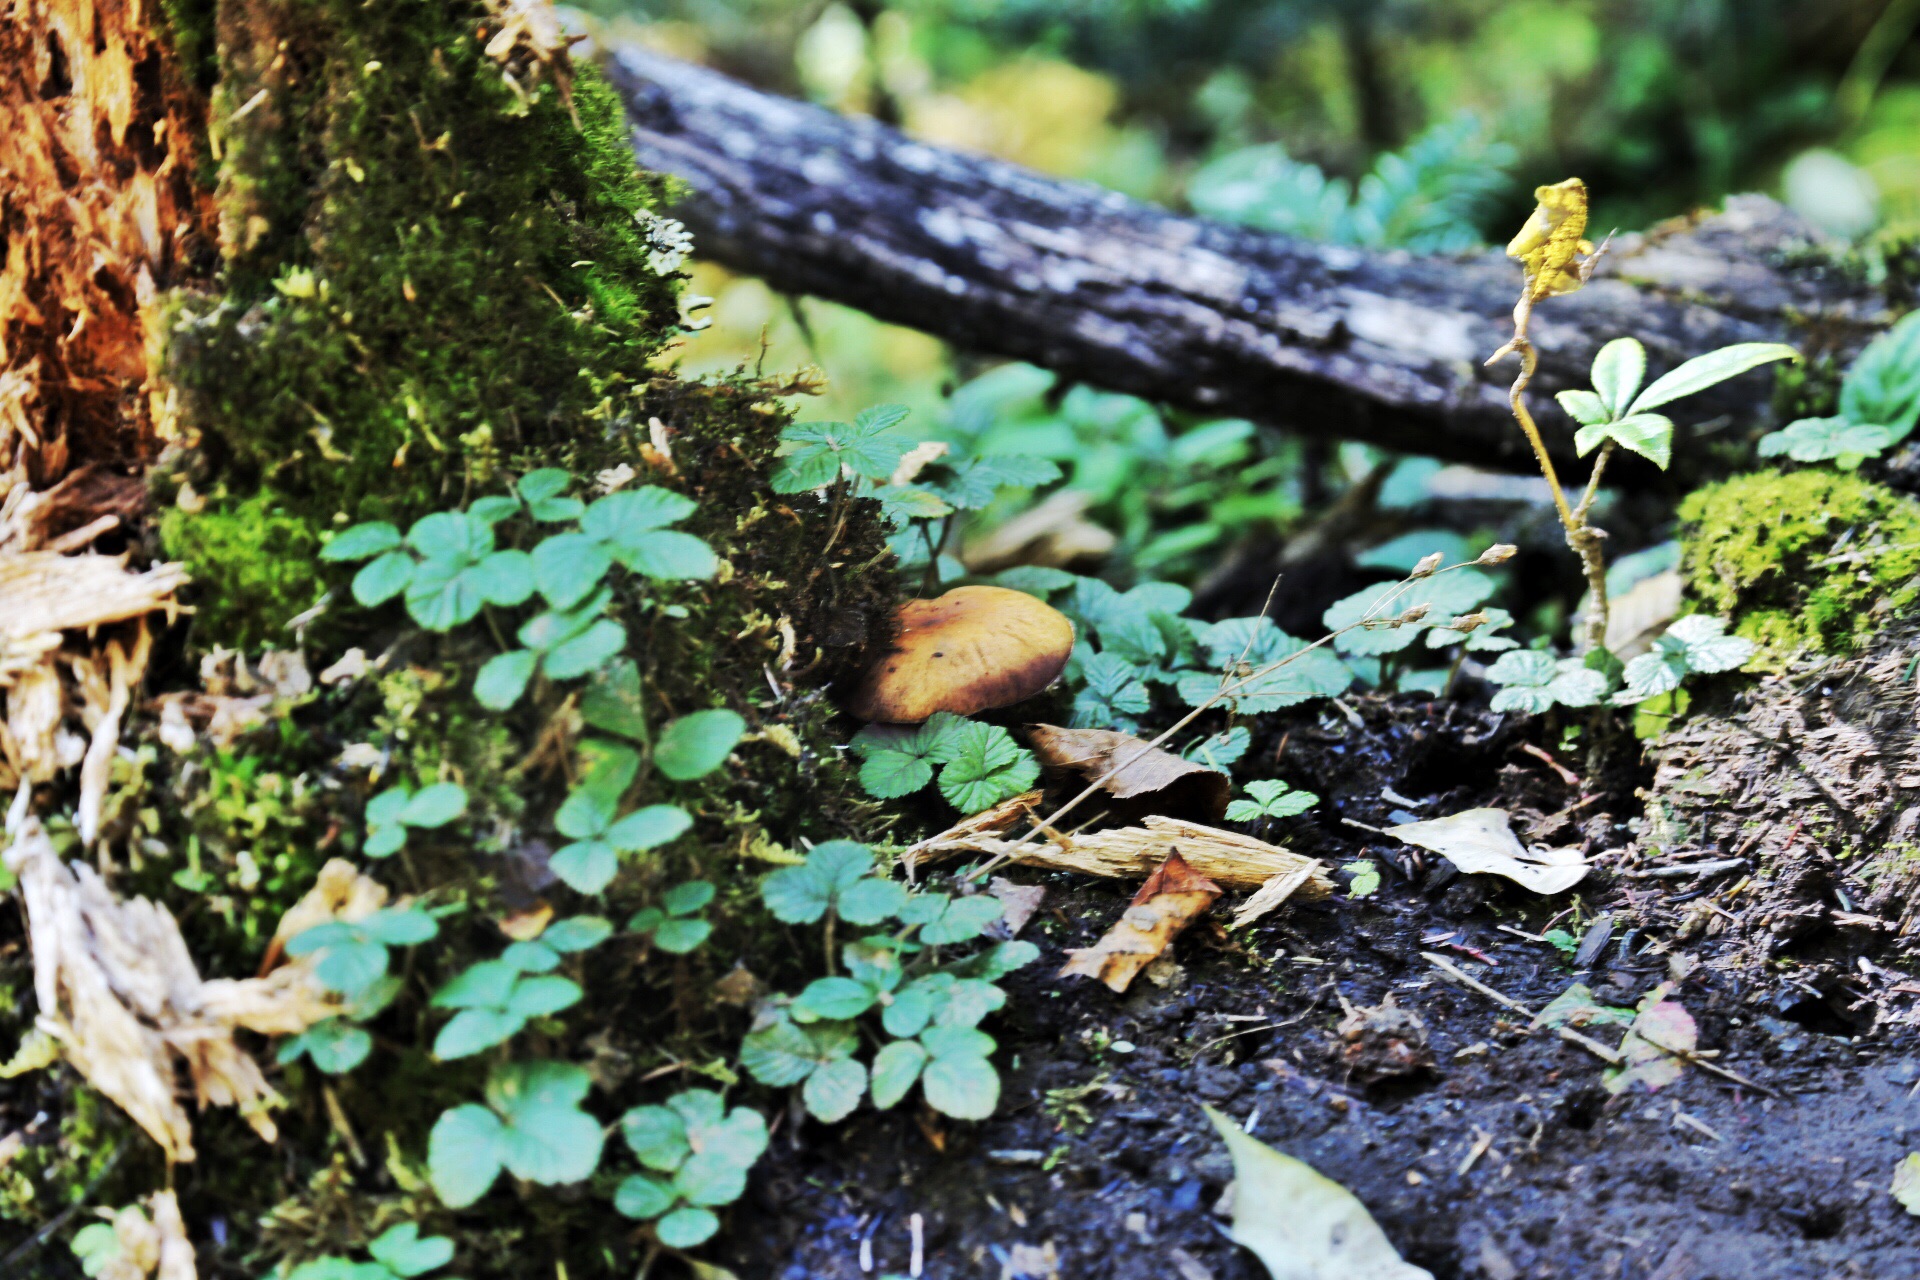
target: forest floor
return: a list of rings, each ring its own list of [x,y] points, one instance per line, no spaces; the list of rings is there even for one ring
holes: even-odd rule
[[[1011,878],[1048,887],[1044,906],[1022,935],[1042,946],[1042,959],[1009,983],[1013,1000],[993,1028],[1010,1068],[999,1114],[980,1126],[957,1126],[928,1114],[866,1112],[834,1131],[789,1112],[736,1220],[727,1262],[745,1275],[824,1280],[909,1273],[917,1217],[925,1277],[1254,1280],[1262,1265],[1231,1242],[1219,1205],[1233,1168],[1199,1105],[1205,1102],[1359,1195],[1406,1258],[1442,1280],[1904,1280],[1920,1274],[1920,1241],[1888,1182],[1920,1130],[1920,1038],[1900,1025],[1859,1037],[1830,1001],[1755,1003],[1757,988],[1723,960],[1730,941],[1662,944],[1630,926],[1653,885],[1672,902],[1675,882],[1609,876],[1604,854],[1632,844],[1650,767],[1615,768],[1594,795],[1542,754],[1540,723],[1403,695],[1359,700],[1342,714],[1265,717],[1253,745],[1324,802],[1274,839],[1337,865],[1372,852],[1387,872],[1378,893],[1289,905],[1238,936],[1202,922],[1125,995],[1058,973],[1065,948],[1090,945],[1124,909],[1134,884],[1019,868]],[[1572,894],[1587,920],[1611,911],[1621,927],[1583,969],[1539,936],[1572,902],[1407,858],[1407,847],[1360,829],[1483,805],[1505,807],[1533,838],[1581,842],[1598,867]],[[1443,954],[1488,986],[1535,1011],[1580,980],[1603,1002],[1627,1006],[1671,978],[1717,1063],[1765,1088],[1756,1091],[1691,1065],[1670,1088],[1608,1093],[1600,1060],[1443,974],[1423,953]],[[1421,1027],[1342,1037],[1340,1022],[1391,997]],[[1809,934],[1794,945],[1866,955],[1873,935]],[[1410,1060],[1429,1063],[1407,1073],[1375,1075]]]

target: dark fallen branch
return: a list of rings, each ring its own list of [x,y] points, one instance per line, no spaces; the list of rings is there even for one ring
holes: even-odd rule
[[[921,143],[883,126],[762,93],[716,73],[634,48],[611,55],[608,69],[627,102],[639,162],[684,177],[693,192],[682,211],[703,253],[786,291],[833,299],[974,350],[1024,359],[1089,383],[1204,412],[1251,417],[1301,431],[1517,471],[1534,465],[1504,401],[1514,370],[1480,365],[1509,335],[1520,270],[1498,254],[1439,259],[1310,243],[1176,215],[1105,190]],[[1882,299],[1825,265],[1787,266],[1802,241],[1794,219],[1771,201],[1743,196],[1724,214],[1663,234],[1619,238],[1587,290],[1542,308],[1533,331],[1543,359],[1535,385],[1540,414],[1557,450],[1571,460],[1571,429],[1549,394],[1584,382],[1590,359],[1604,340],[1630,331],[1647,343],[1656,372],[1720,344],[1789,339],[1810,349],[1854,347],[1882,319]],[[1716,428],[1748,428],[1772,380],[1755,373],[1688,404],[1676,450],[1675,479],[1685,482],[1707,470]],[[1623,469],[1623,483],[1652,476]]]

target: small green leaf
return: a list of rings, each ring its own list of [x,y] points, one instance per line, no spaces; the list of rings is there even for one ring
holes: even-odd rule
[[[1576,433],[1576,451],[1584,457],[1605,440],[1612,440],[1620,446],[1647,458],[1663,470],[1669,465],[1675,427],[1671,420],[1660,414],[1638,413],[1613,422],[1583,427]]]
[[[864,983],[846,977],[826,977],[815,980],[806,987],[796,999],[793,1006],[796,1012],[810,1015],[812,1020],[848,1020],[859,1016],[875,1004],[877,993]]]
[[[376,607],[406,592],[411,582],[418,562],[406,551],[393,551],[380,556],[361,568],[354,577],[351,588],[355,600],[364,607]]]
[[[543,468],[527,474],[521,478],[516,487],[534,519],[543,522],[561,522],[574,519],[581,515],[585,505],[577,499],[562,496],[572,482],[570,475],[560,468]]]
[[[782,459],[770,477],[770,488],[776,494],[792,494],[821,489],[834,482],[840,473],[840,461],[832,451],[822,448],[811,448]]]
[[[500,956],[500,962],[518,972],[531,973],[547,973],[558,967],[561,954],[542,940],[512,942]]]
[[[939,915],[921,926],[919,940],[929,945],[950,945],[968,941],[980,936],[988,926],[1001,918],[1005,908],[997,899],[984,895],[949,900]]]
[[[483,665],[475,678],[474,696],[481,705],[491,710],[506,710],[515,705],[523,694],[539,660],[539,655],[531,650],[519,649],[496,655]]]
[[[368,1245],[370,1255],[403,1280],[442,1266],[449,1262],[455,1253],[453,1243],[449,1238],[438,1236],[420,1237],[418,1225],[410,1222],[393,1226]]]
[[[876,925],[898,914],[909,896],[905,887],[892,880],[876,878],[865,878],[852,885],[839,894],[835,909],[840,917],[850,923],[863,926]]]
[[[662,1244],[672,1249],[690,1249],[711,1239],[718,1232],[719,1220],[710,1210],[702,1208],[683,1207],[674,1210],[659,1219],[655,1228],[656,1235]]]
[[[578,892],[589,895],[599,894],[612,882],[619,870],[618,853],[612,846],[597,838],[571,843],[558,851],[549,860],[549,868],[561,881]]]
[[[408,827],[427,828],[441,827],[466,813],[467,794],[464,788],[454,783],[438,783],[424,788],[413,796],[398,816],[399,821]]]
[[[1920,418],[1920,321],[1911,313],[1874,340],[1857,356],[1842,382],[1839,409],[1847,420],[1856,424],[1877,424],[1888,430],[1891,444],[1906,438]]]
[[[655,804],[629,813],[608,827],[602,837],[610,846],[622,851],[637,852],[655,848],[678,837],[691,827],[692,818],[685,810],[673,805]]]
[[[1003,727],[964,720],[939,742],[935,754],[944,763],[939,775],[939,788],[950,804],[967,814],[976,813],[1030,788],[1039,776],[1039,764],[1032,754],[1019,747]]]
[[[461,1009],[437,1034],[432,1049],[434,1057],[442,1061],[452,1061],[478,1053],[507,1041],[524,1027],[526,1019],[503,1010],[488,1008]]]
[[[769,875],[761,884],[762,900],[776,918],[786,923],[807,924],[817,921],[874,866],[874,858],[865,846],[849,841],[829,841],[821,844],[809,853],[803,865],[784,868]]]
[[[641,535],[630,544],[615,546],[616,555],[627,568],[654,580],[705,580],[713,577],[719,566],[719,559],[707,543],[692,534],[674,530],[662,530]]]
[[[867,1073],[865,1065],[851,1057],[822,1063],[808,1076],[802,1088],[802,1101],[809,1113],[822,1122],[836,1123],[852,1113],[858,1106],[867,1089]]]
[[[545,653],[541,668],[550,679],[563,680],[585,675],[599,667],[625,647],[627,637],[623,627],[607,618],[596,621],[582,633],[558,644]]]
[[[1856,424],[1842,417],[1797,420],[1784,428],[1761,437],[1757,451],[1761,457],[1787,456],[1798,462],[1834,461],[1843,470],[1853,470],[1868,458],[1877,457],[1894,443],[1894,435],[1887,427],[1874,424]]]
[[[998,1103],[1001,1085],[997,1072],[986,1057],[967,1054],[935,1055],[923,1068],[921,1082],[928,1104],[941,1113],[962,1120],[984,1120],[992,1115]]]
[[[1597,426],[1610,420],[1611,412],[1600,396],[1591,391],[1581,390],[1566,390],[1557,393],[1556,399],[1567,413],[1577,422],[1589,427]]]
[[[731,710],[715,709],[695,712],[672,721],[663,729],[655,746],[654,763],[662,774],[674,781],[687,781],[702,777],[720,767],[745,733],[746,724],[743,718]]]
[[[371,1036],[363,1029],[338,1018],[332,1018],[316,1024],[288,1044],[298,1043],[320,1071],[335,1075],[343,1074],[360,1065],[369,1055],[372,1045]]]
[[[672,954],[687,954],[701,946],[712,934],[713,926],[705,920],[669,918],[661,922],[653,931],[653,945],[662,951]]]
[[[1646,353],[1641,343],[1630,337],[1622,337],[1606,343],[1596,356],[1591,372],[1591,381],[1607,417],[1623,416],[1645,377]],[[1583,422],[1591,422],[1589,418],[1578,418]]]
[[[570,979],[555,975],[523,977],[516,985],[508,1002],[507,1011],[514,1016],[527,1019],[550,1016],[571,1007],[581,999],[583,994],[581,987]]]
[[[629,658],[620,658],[599,668],[582,696],[580,707],[581,718],[588,725],[639,742],[647,742],[649,734],[648,722],[642,703],[642,690],[636,662]]]
[[[504,1129],[498,1117],[486,1108],[475,1104],[464,1104],[441,1114],[430,1135],[428,1161],[430,1181],[441,1201],[452,1209],[464,1208],[478,1201],[495,1182],[501,1167]]]
[[[707,881],[695,880],[675,885],[663,895],[662,906],[670,916],[689,916],[699,911],[711,903],[716,895],[715,885]]]
[[[485,496],[474,501],[468,508],[468,514],[492,526],[519,514],[522,509],[521,501],[511,494]]]
[[[408,612],[420,626],[430,631],[447,632],[477,616],[485,601],[477,580],[465,563],[445,559],[428,559],[415,567],[405,594]]]
[[[449,562],[461,568],[477,562],[494,550],[493,529],[486,523],[459,512],[442,512],[428,515],[415,522],[408,531],[406,542],[426,560]]]
[[[486,602],[499,606],[514,607],[524,603],[534,592],[536,577],[534,562],[525,552],[511,549],[492,552],[469,571],[468,575]]]
[[[611,567],[613,558],[606,545],[599,540],[580,533],[561,533],[546,538],[534,548],[531,561],[540,595],[557,611],[570,610],[596,589]]]
[[[613,935],[613,925],[600,916],[582,915],[554,922],[539,937],[540,942],[564,954],[578,953],[593,948]]]
[[[1762,365],[1779,360],[1797,360],[1801,357],[1794,347],[1776,343],[1742,343],[1728,346],[1689,360],[1656,380],[1634,399],[1626,414],[1638,414],[1693,394]]]
[[[505,1006],[519,977],[520,969],[503,958],[475,962],[446,983],[431,999],[433,1007],[458,1009],[473,1008],[499,1008]]]
[[[872,1099],[877,1109],[887,1110],[901,1101],[917,1080],[929,1056],[924,1048],[913,1040],[901,1039],[890,1042],[877,1052],[872,1065],[871,1082]]]
[[[933,779],[933,768],[925,759],[897,751],[880,750],[873,753],[864,760],[859,771],[859,780],[867,794],[877,799],[897,799],[921,790]]]
[[[377,521],[351,526],[332,538],[321,550],[319,559],[329,562],[350,562],[370,558],[394,551],[402,545],[402,538],[396,527],[389,522]]]
[[[612,494],[594,502],[582,520],[582,529],[589,536],[617,547],[630,547],[643,535],[666,527],[691,515],[697,508],[693,500],[657,486],[644,486]]]
[[[640,1174],[633,1174],[624,1179],[616,1189],[614,1203],[616,1210],[625,1216],[639,1220],[649,1220],[664,1214],[674,1205],[676,1199],[671,1186]]]

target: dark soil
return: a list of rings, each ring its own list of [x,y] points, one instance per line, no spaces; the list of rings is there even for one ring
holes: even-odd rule
[[[1025,935],[1043,947],[992,1030],[1008,1069],[1000,1114],[975,1126],[909,1110],[863,1114],[834,1131],[789,1112],[733,1226],[730,1262],[742,1276],[806,1280],[908,1272],[912,1216],[922,1220],[925,1276],[1261,1280],[1261,1264],[1230,1241],[1216,1207],[1233,1171],[1198,1104],[1209,1103],[1357,1193],[1405,1256],[1443,1280],[1761,1280],[1920,1277],[1920,1226],[1887,1192],[1894,1166],[1920,1143],[1920,1040],[1891,1017],[1870,1037],[1846,1038],[1874,1019],[1838,1016],[1828,999],[1780,999],[1741,965],[1714,962],[1740,940],[1698,929],[1682,940],[1673,899],[1702,897],[1688,881],[1611,875],[1642,858],[1638,791],[1652,781],[1630,741],[1598,794],[1583,793],[1527,748],[1558,739],[1552,723],[1520,724],[1460,705],[1397,698],[1257,730],[1258,776],[1280,776],[1321,793],[1322,805],[1271,834],[1336,865],[1374,854],[1387,872],[1376,896],[1291,904],[1238,935],[1203,921],[1175,944],[1176,968],[1142,977],[1124,997],[1086,980],[1056,978],[1064,948],[1091,944],[1122,911],[1135,885],[1024,871],[1013,878],[1047,884],[1048,901]],[[1440,951],[1488,985],[1536,1009],[1578,978],[1618,1005],[1671,978],[1718,1063],[1778,1091],[1774,1099],[1691,1068],[1672,1088],[1608,1095],[1597,1059],[1444,977],[1421,953]],[[1523,839],[1582,844],[1598,869],[1572,893],[1543,899],[1491,877],[1466,877],[1340,820],[1379,825],[1486,804],[1508,808]],[[1376,1006],[1389,996],[1425,1023],[1431,1068],[1370,1082],[1352,1065],[1383,1056],[1342,1052],[1343,1006]],[[1878,1001],[1910,1008],[1913,994],[1894,991],[1899,948],[1886,930],[1824,930],[1821,972],[1868,955]],[[1578,973],[1554,946],[1503,930],[1537,934],[1578,899],[1583,920],[1612,912],[1612,940]],[[1396,1043],[1384,1057],[1416,1055],[1420,1046]]]

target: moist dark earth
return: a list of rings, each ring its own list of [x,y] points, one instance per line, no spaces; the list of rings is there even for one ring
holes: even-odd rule
[[[1371,855],[1385,875],[1374,896],[1291,903],[1245,931],[1226,933],[1227,898],[1174,944],[1173,959],[1120,995],[1086,979],[1056,977],[1065,948],[1092,944],[1124,909],[1136,885],[1016,867],[1011,879],[1048,886],[1046,906],[1021,935],[1041,945],[1042,959],[1012,979],[1008,1008],[986,1027],[999,1039],[1006,1087],[993,1120],[967,1125],[904,1106],[829,1129],[789,1110],[730,1232],[726,1261],[744,1276],[805,1280],[909,1273],[914,1215],[919,1215],[925,1277],[1262,1280],[1262,1264],[1232,1243],[1217,1206],[1233,1172],[1200,1106],[1206,1102],[1358,1194],[1405,1258],[1444,1280],[1759,1280],[1920,1277],[1920,1224],[1888,1192],[1895,1165],[1920,1145],[1920,1040],[1901,1019],[1914,1006],[1896,944],[1868,929],[1801,928],[1762,948],[1707,928],[1676,940],[1674,922],[1729,881],[1614,876],[1607,864],[1632,857],[1652,768],[1633,741],[1609,744],[1597,786],[1580,786],[1581,761],[1556,758],[1552,721],[1523,723],[1455,702],[1370,698],[1324,715],[1265,719],[1247,763],[1320,793],[1320,807],[1267,833],[1334,866]],[[1600,1060],[1445,976],[1421,954],[1438,952],[1487,985],[1535,1010],[1578,979],[1609,1003],[1629,1005],[1664,980],[1698,1022],[1701,1048],[1777,1097],[1690,1068],[1670,1088],[1607,1093]],[[1487,804],[1509,808],[1522,839],[1583,846],[1597,869],[1571,892],[1544,899],[1493,877],[1467,876],[1344,820],[1378,826]],[[1337,1030],[1348,1008],[1375,1007],[1389,996],[1425,1023],[1430,1068],[1370,1080],[1368,1045],[1351,1048]],[[1569,925],[1576,898],[1581,922],[1611,912],[1610,940],[1580,969],[1554,945],[1522,936]]]

